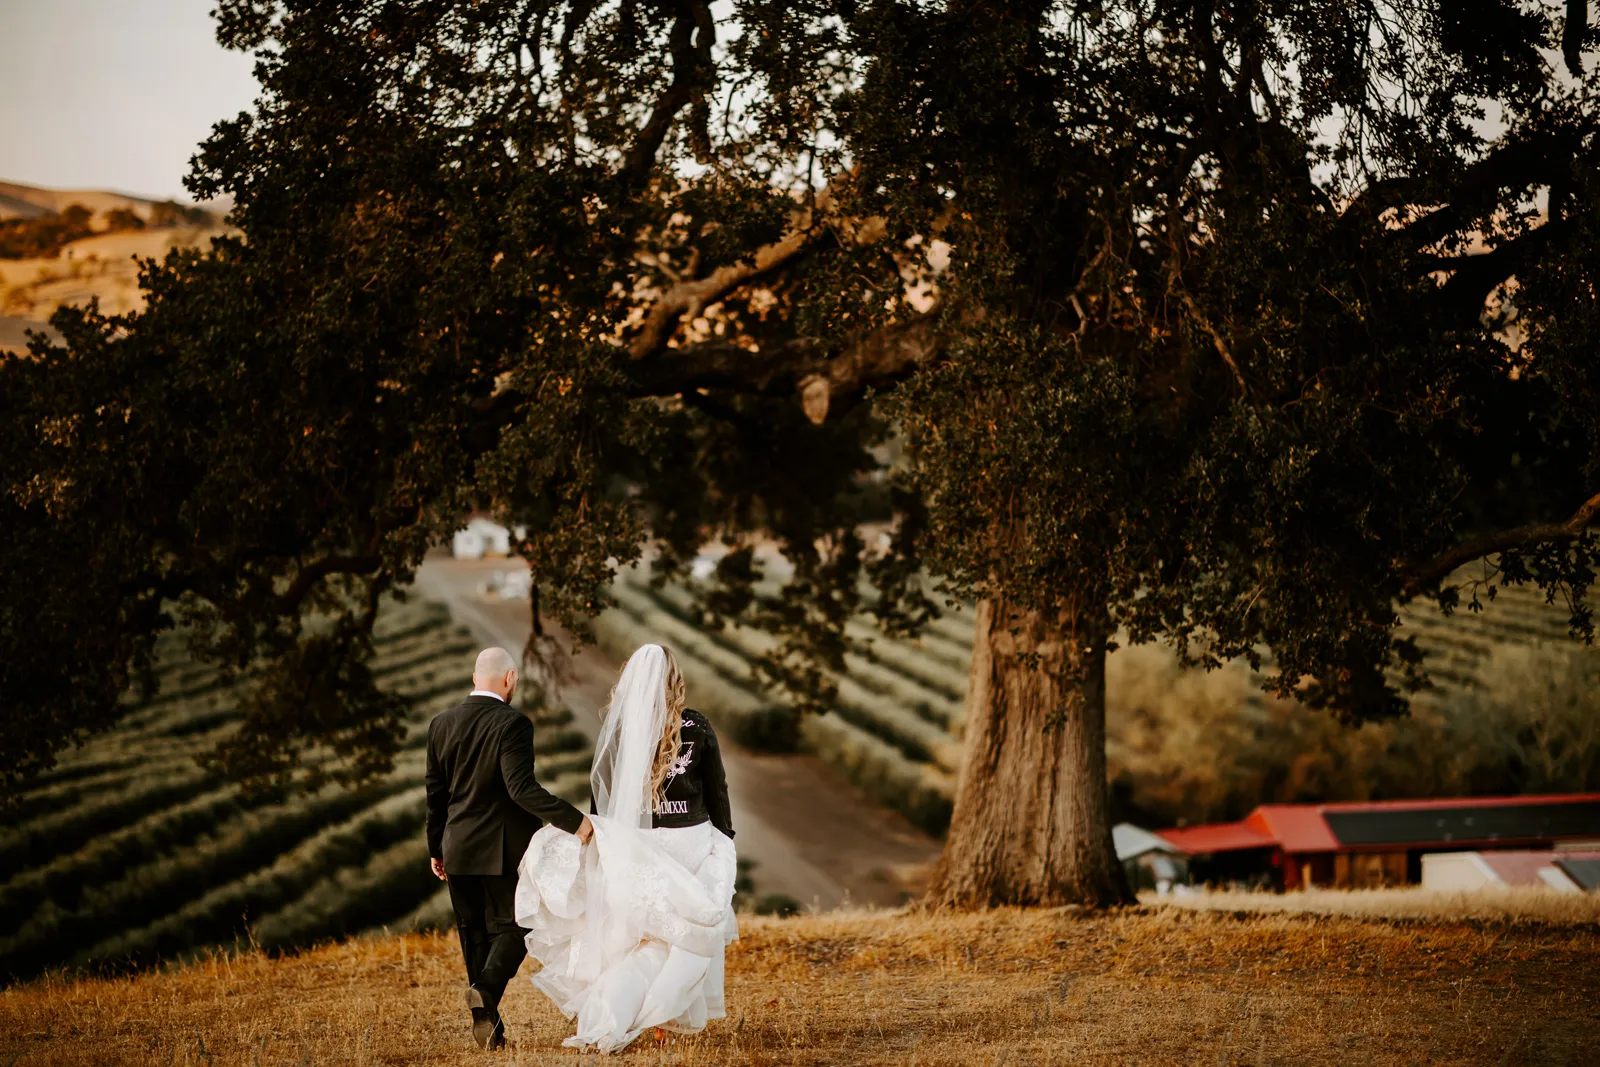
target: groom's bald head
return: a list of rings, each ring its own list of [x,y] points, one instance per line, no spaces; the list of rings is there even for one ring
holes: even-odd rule
[[[491,647],[483,650],[478,656],[473,673],[473,689],[493,691],[509,702],[517,684],[517,662],[508,651],[500,647]]]

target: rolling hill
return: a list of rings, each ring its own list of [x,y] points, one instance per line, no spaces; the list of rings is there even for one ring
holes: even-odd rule
[[[60,190],[9,182],[0,181],[0,221],[22,218],[34,218],[59,213],[72,204],[81,204],[99,217],[118,209],[130,210],[147,221],[160,200],[112,191],[91,189]]]
[[[128,211],[147,223],[144,229],[97,233],[67,243],[57,255],[0,260],[0,352],[17,353],[26,350],[25,329],[39,329],[59,307],[99,300],[102,311],[116,315],[141,309],[145,298],[138,287],[137,258],[161,258],[172,248],[204,246],[211,238],[230,231],[220,222],[229,205],[220,202],[203,205],[209,220],[175,218],[170,202],[100,190],[54,190],[0,181],[0,222],[45,218],[78,204],[92,211],[91,226],[104,232],[108,213],[119,210]],[[153,219],[164,219],[175,224],[150,225]]]
[[[279,798],[251,796],[203,771],[193,759],[229,730],[243,688],[219,684],[214,669],[191,662],[175,634],[162,641],[161,693],[130,709],[118,726],[72,752],[31,787],[0,831],[0,977],[26,977],[52,967],[154,962],[247,942],[278,951],[385,925],[404,928],[437,924],[448,915],[448,899],[427,868],[422,775],[427,721],[462,697],[477,647],[440,604],[387,602],[379,618],[374,669],[384,687],[409,699],[408,733],[391,775],[359,791],[331,787],[315,794]],[[576,803],[587,800],[590,749],[585,735],[568,727],[570,712],[541,708],[535,715],[535,745],[541,782]]]

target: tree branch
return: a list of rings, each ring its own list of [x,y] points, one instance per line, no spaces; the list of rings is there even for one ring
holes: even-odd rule
[[[1401,598],[1405,601],[1433,588],[1460,566],[1488,555],[1512,549],[1543,543],[1576,539],[1592,526],[1600,515],[1600,492],[1585,501],[1567,520],[1557,523],[1535,523],[1483,535],[1462,543],[1437,557],[1409,579],[1401,590]]]
[[[1505,144],[1467,168],[1450,193],[1449,202],[1400,228],[1399,232],[1412,249],[1424,248],[1466,228],[1473,219],[1492,211],[1499,192],[1507,187],[1551,183],[1571,165],[1574,152],[1585,132],[1581,130],[1561,128],[1541,131],[1528,139]],[[1427,195],[1424,181],[1408,188],[1398,183],[1381,191],[1391,196],[1401,191],[1419,198]]]
[[[1421,196],[1424,184],[1421,180],[1410,175],[1398,175],[1371,181],[1353,198],[1341,213],[1341,220],[1348,220],[1360,217],[1381,215],[1386,209],[1403,207],[1414,202]]]
[[[1483,312],[1484,303],[1495,288],[1537,260],[1568,229],[1562,222],[1548,222],[1485,253],[1456,257],[1431,259],[1432,269],[1453,271],[1453,275],[1439,292],[1444,303],[1469,323],[1475,323]]]
[[[1177,291],[1181,301],[1191,317],[1211,339],[1216,350],[1230,371],[1242,395],[1248,395],[1248,387],[1240,369],[1223,337],[1204,314],[1188,292],[1180,286]]]
[[[1573,77],[1582,80],[1583,76],[1582,53],[1587,33],[1589,0],[1567,0],[1562,37],[1562,51],[1566,66]]]
[[[784,265],[797,257],[818,233],[817,224],[833,205],[832,183],[817,194],[813,206],[793,212],[788,232],[782,238],[755,251],[749,258],[719,268],[706,277],[678,283],[659,297],[646,314],[637,334],[629,342],[629,358],[640,360],[664,351],[683,317],[697,317],[703,309],[720,301],[740,286]]]
[[[774,393],[786,391],[787,384],[821,359],[810,341],[797,339],[752,350],[729,341],[713,341],[665,349],[652,359],[639,361],[627,368],[635,383],[634,396],[664,396],[702,389],[716,389],[754,393]]]
[[[672,57],[673,79],[660,97],[625,160],[619,176],[631,189],[643,185],[655,163],[657,155],[678,113],[706,90],[712,65],[712,44],[714,37],[714,21],[706,4],[700,0],[681,4],[669,36],[669,50]]]
[[[374,555],[328,556],[302,566],[289,586],[277,599],[276,606],[280,614],[297,611],[301,603],[317,583],[326,577],[335,574],[367,574],[381,567],[381,560]]]
[[[831,398],[857,393],[869,387],[883,387],[901,379],[937,352],[934,311],[912,320],[873,331],[831,357],[810,340],[797,339],[753,351],[728,342],[710,342],[663,350],[656,358],[636,362],[630,369],[638,396],[675,395],[707,388],[779,396],[800,394],[812,421],[821,423],[826,416]]]

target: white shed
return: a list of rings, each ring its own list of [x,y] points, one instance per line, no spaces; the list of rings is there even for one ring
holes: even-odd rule
[[[1114,847],[1118,861],[1122,864],[1131,884],[1136,890],[1153,888],[1162,896],[1188,881],[1187,856],[1178,848],[1159,836],[1129,823],[1115,824],[1112,830]]]
[[[1118,823],[1112,829],[1114,847],[1119,861],[1127,861],[1153,851],[1180,855],[1184,854],[1178,848],[1155,834],[1129,823]]]
[[[487,518],[475,517],[461,530],[457,531],[452,538],[452,555],[457,558],[478,559],[486,555],[507,556],[511,550],[511,533],[506,527]]]
[[[486,547],[483,536],[472,528],[466,528],[458,531],[452,536],[451,549],[453,557],[460,559],[478,559],[484,556]]]
[[[1524,886],[1544,886],[1564,892],[1580,892],[1584,889],[1562,866],[1563,854],[1546,851],[1505,850],[1501,851],[1467,851],[1423,854],[1422,859],[1422,888],[1445,891],[1466,891],[1497,887]]]

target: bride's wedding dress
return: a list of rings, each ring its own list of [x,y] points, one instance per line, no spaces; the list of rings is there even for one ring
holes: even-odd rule
[[[709,824],[642,831],[594,817],[594,837],[587,848],[558,828],[546,827],[535,835],[520,867],[515,911],[518,924],[530,931],[526,939],[529,951],[544,967],[531,981],[569,1017],[578,1020],[577,1032],[565,1045],[618,1051],[652,1026],[692,1034],[724,1014],[723,949],[739,935],[731,903],[736,866],[733,842]],[[605,899],[602,907],[588,907],[596,895]]]
[[[697,1033],[711,1019],[724,1017],[723,948],[739,936],[732,903],[737,866],[733,841],[707,822],[685,827],[650,828],[649,777],[663,716],[654,694],[664,692],[658,673],[645,645],[624,670],[596,750],[593,782],[596,805],[591,842],[584,846],[571,834],[549,825],[535,834],[519,866],[514,918],[526,930],[527,949],[544,967],[532,980],[578,1028],[566,1046],[617,1052],[653,1026],[680,1033]]]

